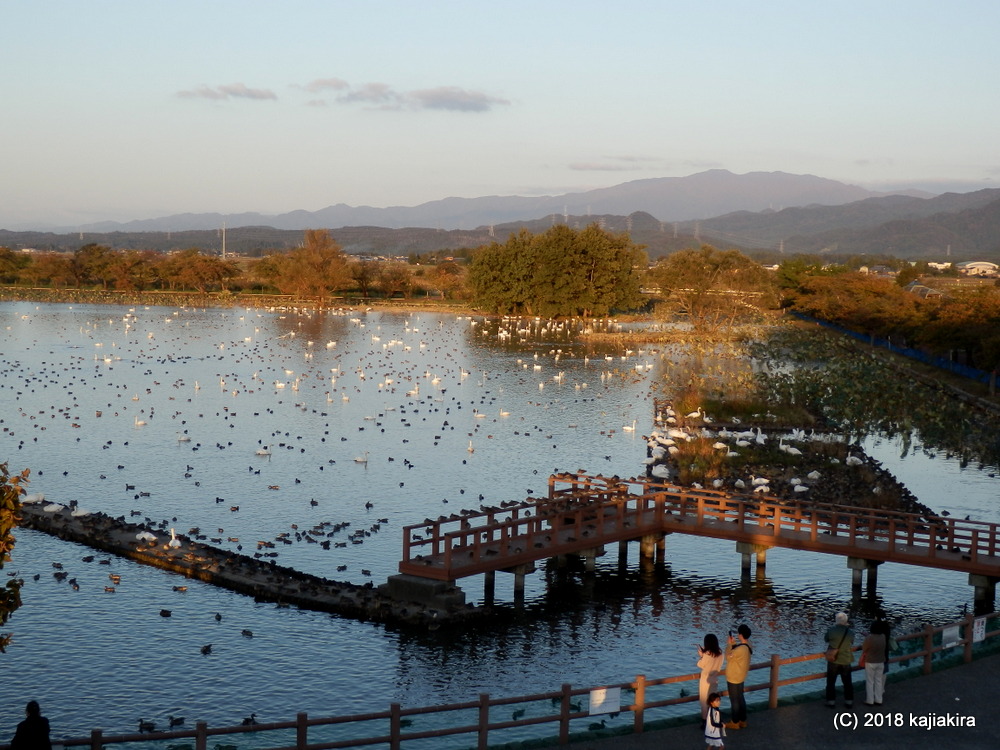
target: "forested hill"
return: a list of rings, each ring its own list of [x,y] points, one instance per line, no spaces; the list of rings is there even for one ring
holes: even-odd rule
[[[645,246],[650,258],[706,243],[722,248],[782,250],[786,254],[827,252],[839,255],[890,255],[906,259],[1000,260],[1000,188],[964,194],[949,193],[933,198],[891,196],[867,199],[839,206],[813,206],[761,212],[737,212],[697,222],[664,222],[648,213],[586,215],[551,214],[541,219],[515,221],[469,230],[453,230],[359,226],[331,229],[331,235],[348,253],[404,256],[439,251],[459,251],[506,240],[509,235],[524,227],[537,234],[560,222],[578,230],[593,222],[612,232],[629,232],[634,242]],[[13,232],[0,229],[0,247],[71,251],[92,242],[116,249],[147,249],[163,251],[196,247],[207,252],[221,252],[222,236],[221,230],[199,230],[180,232],[141,232],[77,233]],[[259,226],[228,229],[226,239],[227,251],[252,256],[301,244],[303,231]]]
[[[737,212],[697,222],[683,222],[678,225],[682,232],[692,232],[695,228],[721,246],[732,244],[745,248],[776,248],[783,242],[785,252],[811,252],[840,247],[848,253],[884,253],[891,247],[901,248],[896,254],[907,253],[903,257],[930,257],[952,245],[952,252],[996,253],[996,220],[989,217],[995,212],[990,206],[1000,200],[1000,189],[988,189],[969,193],[948,193],[932,198],[897,196],[871,198],[839,206],[813,206],[790,208],[781,211]]]

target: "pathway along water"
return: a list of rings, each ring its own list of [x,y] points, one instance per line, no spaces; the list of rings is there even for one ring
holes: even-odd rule
[[[274,543],[280,565],[362,586],[396,572],[403,525],[445,513],[543,494],[549,472],[579,469],[630,477],[641,472],[652,412],[650,386],[670,360],[658,351],[587,350],[575,342],[575,331],[533,322],[501,339],[495,323],[443,315],[348,312],[342,315],[290,311],[155,309],[2,303],[0,339],[0,448],[14,470],[32,469],[31,491],[90,510],[167,525],[184,534],[198,526],[223,548],[255,553],[258,540]],[[81,562],[91,549],[21,529],[11,566],[25,579],[24,604],[7,626],[15,641],[1,659],[0,736],[10,736],[28,697],[40,700],[57,736],[85,733],[96,724],[107,731],[131,731],[139,717],[163,724],[170,714],[224,726],[255,712],[260,720],[284,720],[300,710],[319,715],[467,700],[480,692],[515,695],[553,689],[563,682],[586,685],[691,671],[703,632],[723,633],[741,620],[753,624],[758,653],[796,654],[816,650],[833,613],[846,607],[862,628],[875,605],[885,607],[899,630],[954,620],[973,596],[963,576],[883,565],[877,602],[851,601],[850,572],[834,557],[773,551],[763,580],[740,578],[740,558],[728,543],[670,538],[664,568],[642,568],[633,549],[626,575],[618,575],[616,554],[600,558],[592,581],[542,568],[526,581],[527,611],[460,634],[386,627],[262,602],[125,560],[102,566]],[[998,522],[996,479],[946,457],[902,452],[899,445],[873,436],[867,446],[930,507]],[[324,548],[303,533],[323,522],[347,524],[360,535]],[[512,601],[511,578],[497,576],[496,600]],[[635,433],[621,430],[638,419]]]

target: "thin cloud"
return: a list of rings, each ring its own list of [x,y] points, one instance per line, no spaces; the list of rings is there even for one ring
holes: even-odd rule
[[[410,92],[408,97],[418,108],[456,111],[477,112],[489,111],[495,105],[509,105],[510,101],[497,97],[490,96],[482,92],[469,90],[452,86],[442,86],[437,88],[418,90]]]
[[[392,89],[388,84],[377,82],[371,82],[338,97],[337,101],[343,103],[361,103],[371,105],[376,105],[380,108],[399,108],[403,97]]]
[[[634,171],[637,167],[620,164],[598,163],[578,162],[569,164],[569,169],[576,171]]]
[[[510,105],[510,101],[484,92],[453,86],[445,86],[407,91],[399,91],[389,84],[382,82],[371,82],[358,86],[352,86],[341,78],[327,78],[316,80],[298,88],[314,93],[338,92],[335,101],[343,105],[362,105],[372,109],[395,111],[407,109],[415,111],[428,110],[438,110],[468,112],[485,112],[501,105]]]
[[[227,100],[233,98],[257,100],[277,100],[277,95],[269,89],[252,89],[241,83],[233,83],[214,87],[202,85],[194,89],[176,92],[178,97],[196,99],[207,99],[217,101]]]
[[[307,84],[301,88],[312,93],[317,93],[329,90],[341,91],[349,88],[349,83],[343,79],[332,77],[328,78],[317,79]]]

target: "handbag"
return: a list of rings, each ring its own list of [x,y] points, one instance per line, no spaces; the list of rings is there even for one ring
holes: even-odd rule
[[[831,663],[835,663],[841,646],[845,639],[848,631],[846,627],[845,628],[842,637],[837,647],[831,647],[827,648],[824,655],[827,662]]]

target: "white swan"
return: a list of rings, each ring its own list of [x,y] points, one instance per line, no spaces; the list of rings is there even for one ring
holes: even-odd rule
[[[260,448],[255,451],[255,455],[262,456],[271,456],[270,445],[267,445]]]
[[[354,458],[354,462],[361,464],[367,464],[368,460],[369,452],[365,451],[363,456],[359,456]]]
[[[167,543],[170,548],[181,548],[181,542],[176,537],[175,531],[172,527],[170,531],[171,535],[171,540]]]

